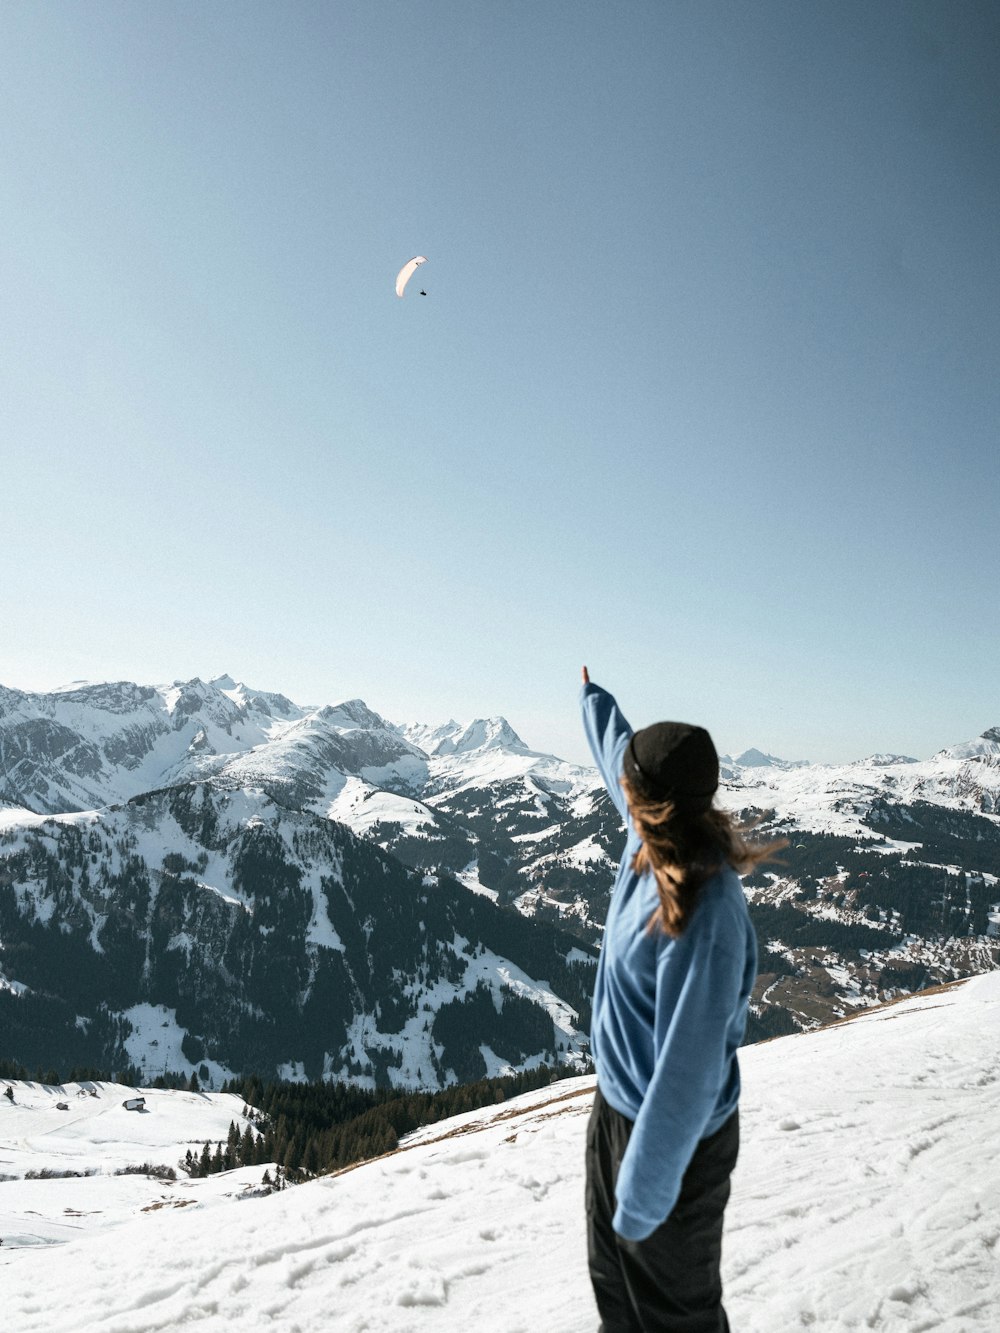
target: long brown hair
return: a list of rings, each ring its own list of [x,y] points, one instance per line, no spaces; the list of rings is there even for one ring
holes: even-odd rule
[[[746,873],[788,844],[782,840],[763,843],[750,842],[729,813],[714,806],[702,811],[689,811],[671,801],[661,802],[645,798],[625,776],[621,778],[633,824],[642,843],[631,864],[638,875],[649,872],[654,876],[660,901],[648,924],[650,931],[659,928],[672,937],[680,936],[688,924],[703,884],[727,861],[740,874]]]

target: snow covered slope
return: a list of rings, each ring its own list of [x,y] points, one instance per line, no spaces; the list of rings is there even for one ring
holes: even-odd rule
[[[20,1333],[45,1333],[70,1321],[79,1332],[150,1333],[189,1324],[210,1332],[231,1326],[285,1333],[327,1328],[346,1333],[574,1333],[597,1325],[587,1277],[583,1220],[582,1151],[594,1080],[569,1080],[503,1105],[427,1128],[384,1159],[266,1198],[148,1213],[110,1232],[44,1250],[3,1248],[5,1323]],[[742,1151],[727,1219],[723,1269],[730,1320],[741,1333],[764,1333],[809,1327],[827,1333],[993,1333],[1000,1302],[999,1162],[994,1143],[1000,1072],[1000,973],[993,973],[808,1034],[785,1038],[743,1051]]]
[[[179,1166],[189,1148],[197,1157],[205,1141],[225,1141],[232,1123],[242,1135],[250,1123],[244,1116],[245,1105],[236,1095],[136,1089],[118,1084],[88,1081],[57,1086],[18,1082],[0,1084],[14,1093],[13,1101],[0,1094],[0,1232],[5,1254],[25,1248],[63,1244],[82,1235],[105,1230],[158,1210],[201,1206],[247,1195],[259,1188],[264,1168],[250,1167],[200,1179],[189,1179]],[[125,1102],[139,1098],[145,1103],[140,1111],[126,1109]],[[147,1164],[160,1172],[159,1176],[138,1170]]]
[[[52,817],[18,816],[0,837],[0,1054],[29,1066],[121,1068],[130,1061],[150,1078],[168,1070],[217,1081],[238,1072],[435,1087],[553,1058],[579,1064],[587,1044],[580,1013],[589,999],[593,968],[571,937],[502,911],[443,876],[432,883],[328,819],[286,807],[253,787],[232,790],[216,782],[178,786],[140,796],[117,809]]]

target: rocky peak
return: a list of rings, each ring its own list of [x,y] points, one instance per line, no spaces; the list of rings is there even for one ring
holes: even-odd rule
[[[469,753],[476,750],[497,749],[524,751],[528,748],[503,716],[484,719],[477,719],[470,723],[453,742],[452,753]]]

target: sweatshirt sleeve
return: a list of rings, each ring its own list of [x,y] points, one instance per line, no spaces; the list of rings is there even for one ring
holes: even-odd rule
[[[589,681],[581,690],[581,704],[584,729],[598,768],[613,802],[623,818],[627,818],[627,806],[621,782],[623,752],[633,731],[621,712],[613,696],[601,687]]]
[[[726,1043],[727,1028],[739,996],[744,963],[726,945],[709,935],[689,941],[690,949],[664,948],[658,961],[655,1035],[657,1051],[654,1071],[623,1157],[616,1186],[615,1231],[626,1240],[643,1240],[665,1221],[679,1198],[682,1179],[716,1105],[727,1074]]]

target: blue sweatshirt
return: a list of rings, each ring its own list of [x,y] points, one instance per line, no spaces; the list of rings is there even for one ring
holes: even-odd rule
[[[637,875],[630,864],[641,843],[629,817],[621,779],[623,753],[632,731],[610,693],[589,682],[581,693],[584,725],[590,746],[612,799],[626,821],[628,837],[611,898],[595,985],[591,1039],[599,1087],[608,1104],[635,1123],[617,1176],[614,1230],[626,1240],[643,1240],[668,1218],[677,1201],[683,1175],[700,1140],[718,1131],[736,1108],[741,1087],[736,1051],[744,1035],[748,1000],[756,973],[756,943],[740,879],[728,864],[704,884],[686,930],[676,939],[647,924],[660,902],[652,874]]]

